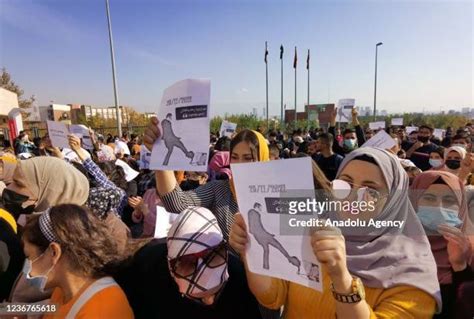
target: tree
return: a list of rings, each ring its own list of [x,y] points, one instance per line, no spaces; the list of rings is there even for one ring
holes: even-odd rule
[[[0,87],[15,93],[17,94],[18,98],[19,107],[22,109],[22,113],[24,117],[28,117],[29,113],[24,110],[31,108],[36,100],[35,96],[33,95],[28,98],[23,97],[24,93],[23,89],[11,79],[11,75],[7,72],[6,68],[2,68],[2,73],[0,77]]]

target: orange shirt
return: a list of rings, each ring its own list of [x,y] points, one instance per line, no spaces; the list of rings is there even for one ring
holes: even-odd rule
[[[102,318],[127,319],[133,319],[134,315],[125,294],[118,285],[114,285],[98,292],[91,297],[82,307],[75,318],[77,319]],[[64,303],[62,290],[59,288],[54,289],[52,296],[50,300],[50,304],[54,304],[58,307],[55,313],[45,315],[42,319],[60,319],[65,318],[78,298],[91,285],[89,284],[81,289],[73,298],[66,303]]]

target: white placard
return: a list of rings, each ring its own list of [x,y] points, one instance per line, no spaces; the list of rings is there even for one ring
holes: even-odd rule
[[[89,129],[84,125],[70,125],[69,128],[70,133],[73,134],[82,139],[82,147],[85,149],[91,150],[95,148],[94,147],[90,136]]]
[[[151,156],[151,151],[148,150],[145,145],[141,145],[140,152],[140,161],[139,165],[140,169],[149,169],[150,162]]]
[[[355,99],[341,99],[338,101],[337,114],[337,122],[346,123],[350,122],[352,119],[352,109],[354,108],[355,104]]]
[[[369,124],[369,128],[372,130],[377,130],[381,128],[381,129],[385,129],[385,121],[381,121],[377,122],[370,122]]]
[[[418,127],[414,126],[407,126],[406,129],[406,133],[408,136],[411,132],[415,131],[418,131]]]
[[[51,121],[47,121],[48,131],[49,137],[51,141],[51,143],[53,147],[64,148],[69,148],[68,136],[69,132],[68,126],[66,124],[59,122]]]
[[[403,118],[392,118],[391,121],[391,125],[398,126],[403,126]]]
[[[315,256],[311,246],[310,228],[300,228],[290,227],[290,220],[295,220],[295,215],[289,215],[289,205],[284,203],[296,197],[314,198],[314,185],[312,172],[311,157],[278,161],[260,162],[237,164],[231,164],[238,205],[247,226],[249,242],[247,246],[246,254],[249,270],[254,273],[284,279],[321,291],[322,285],[320,271],[320,265]],[[294,232],[301,232],[301,234],[282,235],[282,229]]]
[[[139,174],[139,172],[138,172],[133,169],[125,162],[119,159],[117,159],[115,163],[118,166],[122,167],[124,171],[125,175],[126,181],[129,182],[136,178]]]
[[[168,236],[168,232],[176,218],[177,218],[179,214],[174,214],[167,211],[164,207],[160,206],[156,206],[156,220],[154,238],[165,238]]]
[[[395,139],[391,137],[388,133],[383,130],[381,130],[363,144],[362,147],[375,147],[385,149],[390,149],[396,145]]]
[[[121,153],[125,155],[130,155],[130,151],[128,146],[125,142],[118,140],[116,141],[115,142],[115,154],[117,154]]]
[[[232,137],[232,135],[236,130],[237,124],[235,123],[229,122],[225,120],[223,120],[221,125],[220,132],[220,137],[226,136],[230,138]]]
[[[444,135],[445,131],[446,130],[442,129],[435,128],[433,132],[433,135],[441,140],[442,140]]]
[[[154,143],[150,164],[150,169],[163,170],[207,171],[207,167],[209,152],[210,120],[209,121],[210,108],[210,81],[201,79],[188,79],[176,83],[164,91],[158,115],[160,122],[159,126],[162,136]]]

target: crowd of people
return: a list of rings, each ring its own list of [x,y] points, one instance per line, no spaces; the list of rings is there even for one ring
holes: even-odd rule
[[[230,138],[211,133],[208,172],[156,171],[144,168],[142,153],[149,151],[160,136],[159,119],[153,117],[143,135],[104,136],[89,131],[94,148],[86,151],[80,137],[68,135],[69,148],[60,149],[53,146],[47,135],[30,142],[27,132],[22,132],[15,140],[5,146],[0,157],[0,192],[3,198],[0,213],[0,304],[55,305],[54,312],[44,314],[43,318],[289,318],[472,318],[474,314],[474,262],[472,254],[474,239],[474,156],[471,150],[474,127],[470,122],[460,128],[448,127],[442,139],[433,136],[434,127],[422,125],[407,134],[405,126],[390,126],[385,129],[395,143],[391,149],[363,147],[364,143],[378,132],[361,126],[354,108],[351,123],[344,128],[336,126],[336,110],[327,129],[299,129],[289,133],[276,130],[266,132],[242,128]],[[315,190],[332,193],[336,180],[348,183],[352,191],[367,190],[378,199],[376,209],[364,218],[406,221],[401,229],[385,228],[370,230],[329,227],[314,230],[311,239],[312,252],[322,266],[323,291],[317,291],[289,281],[252,273],[248,267],[245,253],[249,240],[248,230],[239,209],[230,164],[291,159],[311,156]],[[154,238],[158,206],[177,216],[165,238]],[[345,212],[330,212],[333,220],[347,218]],[[140,173],[130,179],[123,164]]]

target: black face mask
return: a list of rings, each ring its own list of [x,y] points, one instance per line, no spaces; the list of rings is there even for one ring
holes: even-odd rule
[[[200,186],[199,181],[195,180],[185,180],[180,184],[180,188],[184,191],[192,190],[195,189]]]
[[[455,170],[460,168],[461,162],[460,160],[446,160],[446,163],[445,161],[446,166],[450,169]]]
[[[428,142],[430,137],[424,136],[419,136],[417,137],[418,141],[419,141],[423,143],[427,143]]]
[[[30,214],[35,210],[35,205],[31,205],[25,208],[22,207],[22,204],[27,201],[30,197],[23,195],[19,194],[9,189],[5,189],[3,192],[2,197],[3,204],[5,209],[14,216],[15,219],[17,220],[21,214]]]

